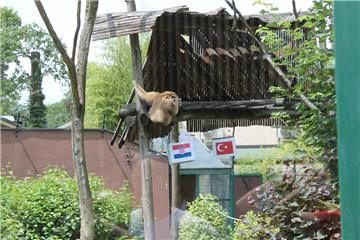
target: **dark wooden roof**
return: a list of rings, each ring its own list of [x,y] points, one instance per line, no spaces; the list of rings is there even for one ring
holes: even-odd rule
[[[285,86],[270,65],[263,61],[260,55],[259,48],[250,35],[241,31],[232,31],[232,21],[225,15],[208,16],[202,15],[193,15],[189,12],[171,13],[164,12],[157,20],[152,36],[147,55],[147,59],[144,70],[145,89],[149,91],[163,91],[170,90],[175,92],[185,101],[228,101],[272,98],[273,96],[268,90],[270,85]]]

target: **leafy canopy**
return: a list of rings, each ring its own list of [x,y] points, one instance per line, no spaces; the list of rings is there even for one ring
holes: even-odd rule
[[[47,105],[47,110],[46,114],[47,126],[49,128],[56,128],[62,125],[71,121],[70,106],[71,102],[70,97],[65,97],[65,98],[58,102],[51,104]]]
[[[22,91],[29,87],[30,81],[30,74],[26,64],[29,63],[30,56],[32,51],[39,51],[41,56],[40,68],[43,76],[48,75],[53,76],[55,80],[66,83],[66,71],[65,66],[60,56],[47,32],[42,29],[36,24],[23,24],[19,16],[13,9],[6,7],[0,7],[0,48],[1,52],[0,65],[1,89],[0,95],[1,107],[0,114],[5,115],[13,115],[16,110]]]
[[[132,71],[131,49],[128,37],[121,37],[117,39],[105,42],[104,49],[104,53],[102,57],[102,63],[90,63],[88,69],[88,77],[86,91],[87,102],[86,106],[85,127],[92,128],[102,128],[103,124],[105,129],[114,129],[118,120],[118,110],[121,105],[125,104],[132,90],[132,82],[133,78]],[[149,37],[145,34],[140,39],[143,60],[144,59],[149,41]]]
[[[307,15],[299,16],[297,23],[285,22],[267,25],[260,28],[257,31],[262,41],[276,57],[275,59],[282,69],[286,69],[287,78],[292,79],[292,90],[284,89],[277,87],[270,87],[270,91],[274,92],[280,96],[292,99],[297,98],[301,92],[314,102],[321,111],[312,110],[308,109],[303,103],[299,103],[296,108],[301,114],[300,118],[294,121],[285,119],[290,126],[295,126],[291,129],[298,131],[297,141],[299,146],[311,146],[316,154],[312,155],[313,159],[322,160],[326,163],[336,176],[336,138],[335,105],[335,78],[334,73],[335,61],[333,43],[333,30],[332,17],[333,7],[331,1],[314,0],[312,7]],[[280,27],[282,33],[286,34],[288,38],[292,40],[291,44],[273,32],[272,27]],[[285,117],[280,115],[275,116],[276,117]]]

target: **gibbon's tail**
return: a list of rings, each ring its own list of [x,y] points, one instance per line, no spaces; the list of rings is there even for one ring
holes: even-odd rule
[[[141,100],[146,103],[150,105],[152,105],[154,101],[158,96],[161,93],[155,92],[146,92],[139,84],[134,81],[134,86],[136,93],[140,99]]]

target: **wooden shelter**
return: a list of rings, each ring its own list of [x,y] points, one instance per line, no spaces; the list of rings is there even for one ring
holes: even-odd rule
[[[146,91],[175,91],[182,100],[181,110],[177,120],[187,120],[187,130],[193,132],[210,130],[223,127],[258,125],[282,125],[282,121],[270,118],[273,112],[287,112],[292,116],[297,116],[297,112],[290,109],[293,103],[283,99],[277,99],[269,90],[269,86],[287,87],[280,76],[268,62],[264,61],[260,54],[260,47],[250,34],[246,33],[244,24],[239,20],[232,17],[223,9],[216,10],[205,14],[189,11],[183,6],[162,11],[110,14],[98,17],[96,22],[93,36],[96,40],[150,30],[151,25],[152,32],[146,60],[143,67],[144,87]],[[255,15],[246,17],[248,25],[255,29],[266,21],[271,21],[268,17]],[[158,137],[167,135],[171,128],[154,125],[149,128],[151,131],[151,137]],[[120,115],[123,119],[136,115],[135,104],[129,104],[120,109]],[[122,141],[127,137],[134,138],[137,134],[135,121],[125,121],[131,126],[129,135],[124,133]],[[285,20],[291,20],[291,14],[282,14]],[[103,23],[108,18],[107,24]]]

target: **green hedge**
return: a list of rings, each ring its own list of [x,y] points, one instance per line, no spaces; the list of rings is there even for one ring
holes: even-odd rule
[[[57,169],[49,169],[37,178],[27,178],[23,180],[17,180],[10,174],[6,174],[0,177],[1,182],[0,211],[0,215],[1,239],[75,239],[79,238],[80,220],[79,205],[77,191],[77,185],[75,180],[69,177],[66,171]],[[113,239],[112,230],[115,225],[123,227],[127,225],[131,208],[132,195],[123,187],[118,193],[105,188],[103,180],[95,176],[90,176],[90,182],[96,218],[96,239]]]
[[[204,240],[209,240],[228,239],[228,228],[226,222],[226,217],[227,213],[223,207],[218,203],[218,199],[214,196],[209,194],[210,195],[199,195],[196,200],[195,200],[188,205],[188,209],[185,214],[181,219],[179,229],[179,240],[191,240],[195,239]]]

